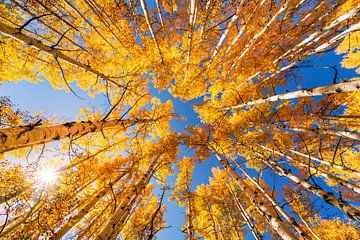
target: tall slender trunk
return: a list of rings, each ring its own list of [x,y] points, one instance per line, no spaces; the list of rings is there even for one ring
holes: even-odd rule
[[[256,187],[271,203],[278,212],[285,218],[288,223],[292,225],[299,234],[306,239],[310,239],[309,237],[299,225],[294,218],[293,218],[277,203],[275,199],[274,199],[267,193],[263,187],[262,188],[258,182],[257,182],[247,174],[247,172],[235,161],[232,162],[236,165],[236,166]]]
[[[160,24],[163,29],[164,27],[164,23],[162,13],[160,4],[160,0],[156,0],[156,5],[159,16]]]
[[[149,16],[148,11],[147,5],[145,0],[140,0],[141,7],[144,14],[145,19],[151,35],[152,41],[153,39],[154,44],[158,51],[159,55],[161,59],[162,64],[164,60],[163,58],[163,55],[161,51],[160,47],[156,38],[152,27],[151,24]]]
[[[148,122],[152,120],[130,119],[125,120],[119,119],[114,120],[98,121],[67,122],[59,125],[43,126],[34,126],[30,125],[28,126],[8,128],[0,129],[0,153],[22,148],[32,146],[66,138],[71,138],[106,129],[119,126],[124,129],[136,124]]]
[[[210,60],[206,68],[207,70],[210,69],[211,65],[213,61],[217,55],[227,36],[232,26],[235,24],[239,17],[239,11],[237,10],[235,14],[232,17],[230,21],[226,27],[218,42],[212,55],[211,56]]]
[[[334,43],[334,39],[339,40],[344,37],[350,33],[349,31],[345,31],[328,40],[327,39],[329,31],[319,31],[312,34],[307,38],[280,57],[273,61],[273,64],[275,64],[286,58],[293,58],[301,54],[298,58],[292,61],[287,65],[282,67],[278,70],[274,72],[269,76],[262,80],[264,82],[289,69],[298,63],[302,61],[308,57],[317,53],[322,52],[322,49],[329,46]],[[348,17],[345,19],[338,17],[344,21],[349,19],[355,15],[360,8],[360,5],[348,12],[352,14],[344,14]],[[350,27],[351,30],[358,29],[358,24],[355,24]],[[322,48],[321,50],[318,45],[321,43],[320,41],[321,39],[323,43],[320,45]],[[248,79],[244,82],[250,81],[252,79]],[[338,25],[341,22],[337,22]],[[328,27],[323,29],[329,29]],[[315,49],[311,48],[314,47]]]
[[[320,197],[325,201],[330,204],[347,214],[350,218],[355,220],[360,221],[360,210],[349,204],[345,201],[337,197],[332,193],[326,191],[319,186],[318,185],[314,185],[308,181],[301,178],[291,172],[291,170],[287,169],[280,165],[276,162],[270,159],[265,160],[263,155],[259,152],[258,154],[261,160],[278,174],[278,175],[287,177],[290,180],[300,185],[309,191]]]
[[[1,195],[0,198],[0,204],[2,204],[16,197],[24,192],[29,189],[30,189],[30,187],[34,185],[30,184],[28,185],[26,185],[22,187],[16,191],[15,191],[12,193],[5,195]]]
[[[77,214],[71,217],[70,218],[66,224],[56,231],[54,235],[55,239],[60,239],[71,229],[80,221],[86,216],[86,215],[96,204],[109,190],[109,186],[103,186],[105,187],[101,190],[95,193],[87,202],[78,212]],[[128,173],[123,173],[114,180],[109,183],[110,187],[118,182],[121,178],[127,174]]]
[[[358,31],[360,28],[360,22],[359,22],[350,26],[348,29],[341,33],[335,36],[328,41],[329,42],[324,43],[316,48],[315,51],[315,52],[319,52],[323,51],[329,47],[337,41],[341,39],[350,33]]]
[[[232,110],[266,103],[279,101],[280,100],[296,99],[306,97],[310,97],[326,95],[339,93],[356,91],[360,90],[360,80],[355,81],[345,82],[340,83],[328,85],[319,87],[303,89],[291,92],[280,94],[275,95],[265,98],[255,100],[245,103],[229,107],[223,108],[220,110]]]
[[[44,204],[46,203],[42,202],[42,193],[35,202],[33,206],[25,213],[17,217],[9,222],[5,223],[7,225],[0,226],[0,229],[4,228],[2,232],[0,232],[0,238],[4,237],[9,233],[11,232],[24,223],[30,218],[34,215],[33,214],[37,212]]]
[[[279,125],[281,126],[277,126],[277,127],[290,130],[296,132],[312,132],[321,135],[326,135],[343,137],[351,139],[360,141],[360,133],[357,132],[347,131],[336,129],[316,128],[297,127],[293,127],[284,125]]]
[[[215,240],[218,240],[219,239],[216,227],[216,223],[214,217],[212,213],[211,206],[211,205],[209,202],[206,204],[208,213],[210,215],[211,225],[213,229],[215,237]]]
[[[345,14],[340,16],[330,24],[328,26],[324,27],[323,31],[318,31],[311,34],[305,39],[279,57],[273,61],[273,64],[276,64],[287,57],[293,57],[302,52],[302,56],[288,64],[289,65],[284,66],[280,69],[274,72],[269,76],[262,80],[264,82],[275,76],[280,73],[290,68],[307,57],[311,56],[317,52],[310,48],[307,52],[304,48],[312,43],[318,43],[324,37],[328,35],[329,31],[333,28],[349,19],[355,15],[360,7],[356,7],[356,8]],[[330,14],[335,11],[345,1],[342,0],[335,3],[334,7],[318,18],[319,21],[326,18]],[[240,86],[250,81],[261,73],[259,70],[257,73],[248,78],[242,83],[241,82]],[[317,21],[311,25],[310,29],[319,22]],[[306,15],[305,19],[308,17]]]
[[[38,40],[34,38],[28,36],[22,33],[17,29],[0,22],[0,33],[1,33],[21,42],[23,42],[40,50],[46,52],[51,55],[56,59],[60,59],[70,64],[80,68],[84,70],[94,74],[106,80],[107,81],[112,83],[121,88],[126,88],[126,85],[122,85],[115,81],[105,74],[98,71],[93,68],[89,65],[81,62],[64,54],[59,50],[53,47],[48,46],[43,44]]]
[[[230,191],[232,195],[235,200],[236,205],[242,216],[246,222],[255,239],[258,240],[263,240],[263,238],[256,226],[252,220],[247,213],[245,209],[241,203],[236,195],[228,184],[227,185],[227,186]]]
[[[277,232],[283,239],[290,239],[288,240],[298,239],[295,235],[278,216],[271,205],[262,201],[258,199],[258,193],[250,188],[241,178],[230,166],[228,162],[221,157],[216,151],[215,149],[211,148],[219,161],[223,166],[225,170],[229,172],[232,177],[236,180],[240,187],[248,197],[262,212],[268,220],[273,230]]]
[[[298,164],[304,168],[313,171],[315,175],[319,175],[323,177],[328,180],[332,180],[338,183],[340,184],[338,185],[344,186],[351,190],[352,190],[357,193],[360,193],[360,187],[357,186],[351,183],[350,182],[335,176],[329,174],[322,170],[318,168],[313,167],[312,165],[297,161],[290,156],[287,155],[275,150],[263,146],[260,147],[262,148],[273,153],[275,153],[281,156],[286,158],[287,160],[296,164]]]
[[[295,150],[288,150],[291,152],[295,154],[303,157],[308,158],[314,161],[316,161],[322,164],[333,167],[337,169],[338,169],[349,172],[359,177],[360,177],[360,172],[356,170],[346,167],[347,166],[337,164],[333,162],[326,161],[322,159],[317,158],[310,155],[305,154]]]
[[[201,25],[200,31],[198,44],[200,48],[200,44],[201,45],[203,39],[203,35],[205,31],[206,26],[210,13],[209,8],[210,10],[211,1],[213,0],[207,0],[204,12],[205,14],[204,20],[203,21]]]
[[[186,213],[187,229],[187,234],[188,240],[194,240],[194,236],[193,219],[193,213],[192,208],[193,210],[192,201],[192,200],[189,189],[187,191],[188,196],[187,197],[187,209]]]
[[[322,240],[311,228],[307,222],[299,215],[299,217],[304,224],[308,230],[313,236],[315,239],[316,240]]]
[[[123,227],[124,223],[128,216],[132,207],[141,193],[145,188],[151,177],[156,165],[157,165],[158,161],[156,158],[152,162],[145,173],[141,177],[136,184],[132,185],[123,197],[120,203],[117,207],[115,211],[110,217],[98,234],[95,239],[100,240],[105,240],[114,238],[117,233],[120,230],[118,229]]]
[[[239,221],[236,220],[232,214],[231,210],[229,208],[228,210],[228,205],[223,199],[221,202],[223,206],[223,211],[225,211],[229,217],[231,221],[231,227],[234,228],[235,233],[237,237],[238,240],[242,239],[241,228],[239,230],[238,227]],[[234,197],[236,196],[232,195],[234,199],[236,198]],[[243,216],[242,213],[241,215]],[[228,184],[227,185],[228,187]]]
[[[186,70],[184,79],[187,80],[188,75],[188,71],[190,62],[191,54],[193,42],[193,38],[195,25],[197,16],[198,6],[198,0],[191,0],[190,4],[190,8],[189,25],[190,28],[188,36],[188,45],[187,49],[186,66]]]
[[[275,22],[278,18],[288,7],[291,2],[292,1],[286,1],[272,17],[260,31],[261,32],[256,33],[250,41],[245,45],[244,49],[240,55],[234,60],[234,64],[236,64],[236,62],[242,59],[251,48],[256,41],[263,35],[270,26],[271,24]],[[302,2],[304,2],[304,0],[299,1]]]

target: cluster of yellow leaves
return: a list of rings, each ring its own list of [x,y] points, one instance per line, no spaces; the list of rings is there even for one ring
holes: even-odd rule
[[[149,237],[153,234],[157,233],[162,228],[166,227],[166,223],[163,219],[163,215],[166,210],[166,206],[159,206],[160,203],[158,198],[153,194],[154,186],[150,183],[146,188],[139,201],[137,207],[134,211],[129,220],[124,227],[122,231],[122,236],[126,239],[134,240],[143,239]]]
[[[178,168],[179,174],[178,172],[176,181],[175,185],[175,188],[172,194],[172,198],[174,198],[178,205],[182,207],[185,207],[188,203],[191,194],[190,187],[192,183],[192,176],[195,165],[195,159],[192,157],[182,157],[182,158],[178,163]]]
[[[360,35],[358,32],[354,32],[345,37],[345,38],[336,49],[337,54],[345,54],[344,58],[342,62],[342,67],[347,68],[356,68],[356,72],[360,75],[360,66],[359,68],[360,62],[360,42],[359,37],[360,39]]]
[[[350,222],[346,223],[337,218],[336,218],[332,220],[324,220],[326,219],[321,220],[312,228],[315,233],[323,239],[345,240],[354,239],[360,239],[360,233],[357,226],[355,224],[351,223]]]

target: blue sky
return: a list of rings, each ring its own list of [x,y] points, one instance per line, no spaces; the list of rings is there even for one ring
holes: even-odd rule
[[[53,89],[47,81],[40,82],[35,84],[23,81],[16,83],[11,82],[0,84],[0,96],[10,96],[13,103],[17,104],[20,109],[28,111],[32,113],[39,111],[45,112],[45,116],[56,114],[59,121],[74,120],[76,115],[82,107],[99,108],[103,108],[106,104],[106,100],[104,96],[97,95],[95,98],[88,97],[86,93],[73,84],[72,87],[84,100],[79,99],[73,93]],[[173,120],[171,124],[173,129],[177,131],[182,131],[188,125],[198,125],[200,122],[191,106],[201,100],[195,100],[187,102],[183,102],[178,99],[174,99],[167,91],[159,92],[158,90],[151,88],[152,94],[162,100],[172,99],[174,106],[174,112],[185,117],[187,121],[181,120]],[[185,210],[177,207],[174,203],[166,201],[168,208],[166,215],[166,220],[172,227],[158,234],[160,239],[183,239],[184,235],[181,231],[180,225],[184,223]],[[313,87],[331,84],[334,72],[330,69],[325,69],[301,68],[298,73],[302,74],[301,87]],[[325,54],[321,58],[313,57],[311,58],[313,66],[336,66],[339,71],[338,80],[354,77],[354,71],[342,69],[339,64],[341,57],[330,52]],[[219,167],[218,162],[213,157],[196,166],[193,178],[193,191],[196,185],[203,183],[208,183],[208,177],[211,176],[211,167]],[[278,94],[287,91],[297,90],[297,83],[293,81],[287,86],[278,89]],[[274,184],[272,175],[269,171],[265,171],[264,178],[267,183],[271,186]],[[279,189],[288,182],[283,179],[276,178],[276,188]],[[182,146],[181,149],[185,155],[192,154],[190,150]],[[169,182],[174,182],[176,179],[176,175],[169,178]],[[247,239],[253,239],[248,233]],[[336,210],[331,210],[335,213],[340,212]]]

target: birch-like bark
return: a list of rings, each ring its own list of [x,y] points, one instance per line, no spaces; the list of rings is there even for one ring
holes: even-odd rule
[[[218,231],[216,227],[216,224],[213,214],[212,215],[211,205],[208,201],[206,205],[207,207],[207,211],[210,216],[211,224],[212,228],[214,232],[215,238],[215,240],[218,240],[219,239],[218,235]]]
[[[217,44],[206,68],[207,70],[210,69],[212,63],[214,59],[217,55],[227,36],[231,28],[235,23],[238,19],[239,17],[238,13],[239,15],[238,9],[235,14],[232,17],[230,21],[226,27]]]
[[[29,185],[23,186],[23,187],[16,191],[10,194],[4,195],[0,195],[0,204],[2,204],[16,197],[26,191],[26,190],[30,189],[30,187],[34,185],[31,184]]]
[[[305,238],[306,239],[310,239],[309,237],[299,225],[294,218],[293,218],[280,206],[279,205],[265,190],[265,189],[260,186],[259,183],[249,176],[245,170],[235,161],[232,162],[236,165],[236,166],[256,187],[270,202],[274,207],[286,220],[289,224],[291,224],[300,235],[300,236]]]
[[[5,227],[1,233],[0,234],[0,239],[3,239],[7,234],[11,232],[24,223],[30,218],[34,215],[33,214],[37,212],[45,204],[46,203],[42,202],[42,193],[35,202],[33,206],[25,213],[7,223]],[[4,226],[0,226],[0,230],[1,229],[5,226],[3,225]]]
[[[55,232],[54,237],[56,239],[60,239],[70,230],[79,222],[85,217],[87,213],[91,211],[98,201],[110,190],[111,186],[115,185],[121,178],[127,174],[127,172],[123,173],[114,180],[109,183],[109,186],[106,186],[101,190],[95,193],[87,202],[77,213],[77,214],[69,218],[68,222]]]
[[[320,186],[311,184],[310,182],[299,177],[291,172],[291,170],[287,169],[280,165],[276,162],[270,159],[265,160],[263,155],[259,153],[260,159],[267,165],[277,173],[278,175],[286,177],[295,183],[300,185],[309,191],[320,197],[325,201],[330,204],[342,211],[346,214],[352,219],[357,220],[355,221],[360,221],[360,210],[349,204],[345,201],[337,197],[333,194],[322,189]]]
[[[288,240],[298,239],[296,236],[286,225],[278,216],[271,205],[262,201],[257,201],[257,195],[254,190],[252,190],[230,166],[228,162],[221,157],[214,149],[212,149],[215,155],[219,161],[223,166],[225,170],[229,172],[239,185],[239,186],[253,203],[264,213],[274,231],[276,231],[282,239],[290,239]]]
[[[319,52],[323,51],[330,46],[340,39],[347,35],[347,34],[358,31],[360,28],[360,22],[355,24],[354,24],[349,27],[348,29],[341,33],[335,36],[327,42],[319,46],[315,49],[315,52]]]
[[[322,170],[318,168],[316,168],[311,165],[298,161],[297,161],[290,156],[287,155],[280,152],[266,147],[261,145],[261,149],[262,148],[273,153],[274,154],[275,153],[283,157],[284,157],[289,161],[293,163],[297,164],[306,169],[308,169],[314,172],[315,175],[319,175],[325,178],[325,179],[334,181],[338,183],[339,183],[339,185],[346,187],[351,190],[355,192],[360,194],[360,187],[357,186],[351,183],[350,182],[335,176],[329,174]]]
[[[130,210],[143,190],[146,186],[149,181],[156,166],[158,162],[157,159],[150,164],[146,172],[142,176],[136,184],[132,185],[125,195],[113,214],[111,216],[102,228],[98,234],[95,239],[98,240],[102,240],[113,239],[114,235],[119,231],[119,228],[122,228],[124,223],[127,218],[127,216],[130,212]]]
[[[160,4],[160,0],[156,0],[157,11],[158,11],[160,23],[161,27],[164,28],[164,23],[162,13]]]
[[[347,166],[337,164],[333,162],[326,161],[322,159],[317,158],[307,154],[305,154],[295,150],[288,150],[291,152],[295,154],[318,162],[325,165],[341,170],[349,172],[359,177],[360,177],[360,172],[356,170],[346,167]]]
[[[89,65],[83,63],[64,54],[59,50],[41,43],[42,42],[34,38],[28,36],[22,33],[17,29],[0,22],[0,33],[1,33],[14,39],[34,47],[51,55],[56,59],[60,59],[70,64],[80,68],[106,80],[107,81],[112,83],[121,88],[126,88],[126,85],[122,85],[117,82],[113,80],[108,76],[96,70]]]
[[[310,233],[314,236],[315,240],[322,240],[311,228],[307,222],[299,215],[299,216],[301,220],[304,224]]]
[[[223,200],[221,200],[222,206],[222,210],[226,212],[227,216],[230,218],[231,222],[231,228],[234,228],[234,231],[236,235],[237,239],[242,239],[243,237],[242,231],[240,229],[242,229],[242,226],[239,230],[238,224],[242,225],[242,221],[239,221],[234,218],[233,213],[231,209],[228,209],[228,203]],[[235,199],[234,195],[232,193],[233,198]],[[236,203],[236,199],[235,202],[236,207],[237,207]],[[243,218],[245,217],[241,214],[241,215]],[[227,182],[226,185],[228,186]]]
[[[210,10],[211,0],[207,0],[205,8],[205,16],[203,21],[201,25],[198,44],[200,46],[201,42],[202,44],[203,35],[205,31],[206,24],[208,20],[210,13],[209,8]]]
[[[192,206],[192,201],[189,189],[187,189],[187,195],[188,193],[187,200],[187,209],[186,213],[187,227],[187,234],[188,240],[194,240],[194,230],[192,221],[193,217]]]
[[[232,48],[237,42],[241,37],[244,32],[252,19],[254,15],[257,11],[259,9],[260,9],[265,2],[265,0],[261,0],[263,1],[261,3],[256,5],[255,9],[252,11],[251,16],[250,15],[248,22],[247,20],[247,24],[243,25],[240,29],[237,35],[233,40],[228,47],[225,52],[225,56],[226,55],[230,52]],[[241,3],[243,2],[242,0]]]
[[[100,121],[67,122],[59,125],[43,126],[28,126],[8,128],[0,129],[0,153],[22,148],[32,146],[66,138],[71,138],[84,135],[89,133],[111,128],[116,127],[123,128],[123,130],[133,125],[152,121],[150,120],[129,119],[125,120],[119,119],[114,120]]]
[[[356,8],[345,14],[341,16],[336,20],[329,26],[323,28],[329,31],[323,31],[315,32],[305,39],[300,43],[272,62],[275,64],[283,59],[287,58],[291,58],[299,54],[303,55],[296,60],[292,61],[287,65],[280,68],[280,69],[264,79],[264,82],[272,78],[276,75],[289,69],[301,61],[310,56],[316,53],[321,52],[319,46],[316,46],[316,49],[312,49],[306,50],[306,47],[311,45],[311,44],[315,45],[316,44],[325,37],[328,36],[330,30],[337,25],[355,16],[360,9],[360,3]],[[323,49],[330,46],[329,41],[332,41],[332,45],[334,43],[334,39],[339,40],[351,32],[345,31],[344,33],[340,33],[325,43],[321,45]],[[352,29],[358,29],[358,24],[355,24],[350,27]],[[244,82],[250,81],[252,79],[248,79]]]
[[[250,107],[255,105],[262,104],[279,101],[280,100],[299,99],[297,98],[309,97],[320,96],[339,93],[350,92],[356,91],[360,90],[360,80],[355,81],[343,82],[337,84],[333,84],[319,87],[303,89],[291,92],[289,92],[268,97],[251,101],[241,104],[230,107],[221,108],[221,110],[227,111],[241,108]]]
[[[312,42],[316,41],[316,42],[320,40],[322,37],[327,35],[331,29],[335,27],[341,23],[355,16],[360,7],[360,3],[356,8],[340,16],[328,25],[321,30],[323,31],[318,31],[313,33],[306,38],[293,48],[284,53],[284,54],[274,61],[274,63],[275,63],[283,59],[291,53],[300,50],[302,50],[302,47],[308,45]],[[318,19],[322,19],[332,12],[332,11],[328,11],[322,16]],[[337,7],[333,8],[333,12],[334,11],[336,10],[335,8],[340,6],[340,3],[346,1],[340,1],[334,5]],[[312,26],[316,24],[317,23],[313,23]]]
[[[253,36],[253,38],[245,45],[244,49],[240,55],[234,61],[236,65],[236,62],[242,59],[251,48],[258,38],[260,38],[266,31],[270,26],[271,24],[275,22],[278,18],[288,7],[291,2],[292,1],[286,1],[275,14],[259,32]],[[305,1],[306,0],[301,0],[299,4],[300,5],[301,3]]]
[[[237,207],[240,212],[241,216],[243,217],[247,224],[252,234],[256,240],[263,240],[263,238],[256,226],[249,216],[239,200],[229,185],[227,183],[227,186],[231,193],[235,201]]]
[[[333,28],[347,20],[355,16],[355,15],[360,8],[360,5],[353,9],[347,13],[340,16],[330,24],[323,29],[327,30],[315,32],[311,34],[305,39],[279,57],[273,61],[273,65],[287,57],[291,57],[295,56],[300,53],[302,53],[302,57],[300,57],[295,61],[291,61],[291,63],[283,67],[269,76],[262,80],[264,82],[268,80],[278,74],[289,69],[299,62],[308,57],[318,52],[312,49],[305,51],[304,47],[318,42],[324,37],[328,35],[329,31]],[[346,1],[342,0],[336,3],[334,7],[323,15],[319,17],[319,20],[326,18],[329,14],[336,10],[342,3]],[[241,86],[261,74],[261,71],[259,71],[253,75],[245,80],[239,85]],[[318,22],[311,24],[310,28],[311,28]],[[305,19],[309,16],[307,15]],[[344,35],[341,36],[344,37]]]
[[[186,66],[185,81],[187,78],[188,74],[188,70],[190,62],[192,48],[193,38],[194,29],[196,21],[198,8],[198,0],[191,0],[190,5],[190,9],[189,24],[190,30],[188,36],[188,45],[186,61]]]
[[[296,132],[311,132],[315,133],[319,135],[327,135],[334,136],[343,137],[351,139],[360,141],[360,133],[356,132],[352,132],[335,129],[317,128],[308,128],[298,127],[294,127],[283,125],[277,127],[281,128],[286,129]]]
[[[151,37],[154,43],[156,48],[157,48],[159,54],[162,62],[163,62],[163,55],[161,51],[160,47],[155,36],[153,29],[150,22],[148,11],[147,5],[145,1],[146,0],[140,0],[140,2],[145,19],[151,35]]]

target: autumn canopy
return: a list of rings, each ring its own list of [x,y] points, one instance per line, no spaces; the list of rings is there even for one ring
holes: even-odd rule
[[[184,239],[230,240],[235,239],[360,239],[360,80],[360,0],[227,0],[71,0],[0,0],[0,83],[27,81],[33,83],[48,81],[54,89],[70,92],[79,99],[78,88],[90,96],[104,96],[107,106],[97,109],[85,108],[68,122],[44,115],[29,113],[11,101],[11,92],[1,93],[0,102],[0,239],[163,239],[164,232],[181,232]],[[193,109],[201,121],[197,124],[188,123],[184,131],[174,131],[174,119],[186,121],[186,117],[174,111],[173,99],[180,99]],[[210,159],[217,163],[208,182],[197,186],[193,184],[197,164],[202,164]],[[167,215],[168,202],[177,203],[183,214],[176,216]],[[169,226],[167,219],[181,217],[183,226]],[[155,92],[167,92],[169,99],[154,97]],[[336,66],[326,64],[330,56],[339,59]],[[330,72],[330,77],[316,76],[318,69]],[[316,59],[324,57],[324,65],[317,64]],[[314,80],[308,82],[306,75],[312,74]]]

